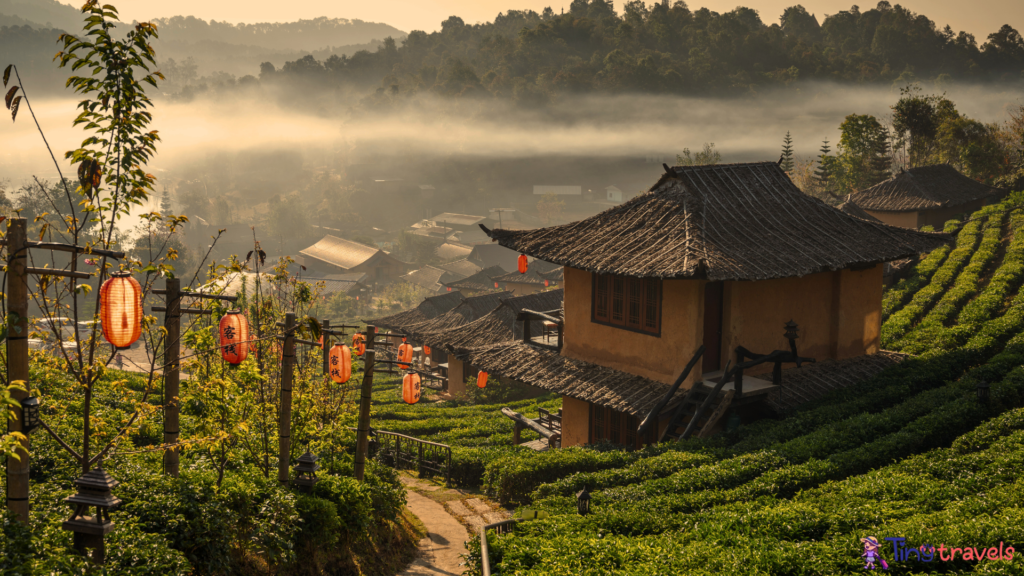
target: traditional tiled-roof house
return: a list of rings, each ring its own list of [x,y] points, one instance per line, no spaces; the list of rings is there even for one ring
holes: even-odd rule
[[[451,282],[444,283],[446,290],[458,290],[467,295],[471,295],[499,290],[500,285],[496,287],[496,283],[493,278],[504,274],[505,270],[498,266],[492,266],[483,269],[476,273],[468,277]]]
[[[429,320],[445,314],[463,302],[464,297],[459,291],[453,291],[426,298],[415,308],[397,313],[386,317],[366,321],[367,324],[376,326],[378,329],[383,328],[393,330],[400,330],[407,326]]]
[[[983,184],[963,175],[952,166],[944,164],[910,168],[879,184],[851,195],[848,200],[871,216],[889,225],[918,229],[929,225],[940,231],[945,222],[961,214],[973,212],[1004,197],[1007,191]]]
[[[697,382],[714,382],[728,361],[734,364],[789,347],[782,325],[791,320],[799,324],[799,356],[818,360],[847,358],[878,352],[882,289],[882,263],[932,250],[950,239],[946,236],[897,228],[853,217],[801,192],[775,162],[670,168],[649,192],[583,221],[529,231],[485,230],[495,241],[517,252],[564,266],[564,347],[556,353],[519,342],[503,345],[506,350],[473,350],[472,363],[547,388],[563,394],[563,446],[619,436],[658,403],[702,344],[706,350],[681,385],[689,389]],[[773,383],[762,380],[733,391],[737,399],[770,391]],[[748,376],[772,370],[772,364],[762,364],[745,371]],[[723,382],[711,396],[732,387]]]
[[[391,281],[405,273],[409,265],[396,259],[385,251],[348,240],[328,235],[312,246],[300,251],[302,263],[310,271],[324,273],[349,273],[366,272],[369,276],[367,282],[376,283]]]
[[[445,316],[410,327],[408,335],[416,344],[425,344],[431,348],[432,362],[441,363],[447,382],[447,392],[454,395],[465,391],[465,380],[478,372],[473,366],[464,362],[470,349],[507,342],[524,337],[523,322],[518,320],[519,313],[526,309],[541,312],[550,312],[561,309],[563,292],[557,289],[524,296],[514,296],[509,293],[497,293],[495,300],[486,302],[490,309],[487,313],[474,318],[464,317],[469,321],[461,322],[456,317],[444,321]],[[542,322],[532,321],[530,334],[543,339],[544,329]],[[481,299],[478,312],[486,307]],[[449,316],[458,312],[458,308],[445,315]]]
[[[426,265],[421,268],[410,272],[400,277],[401,280],[425,289],[433,293],[439,293],[447,291],[443,283],[455,281],[462,278],[462,276],[434,266]]]

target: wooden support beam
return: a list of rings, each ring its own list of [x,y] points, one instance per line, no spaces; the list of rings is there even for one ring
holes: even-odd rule
[[[280,390],[279,431],[279,448],[278,479],[280,483],[287,485],[289,481],[290,453],[291,445],[291,425],[293,370],[295,355],[295,347],[292,334],[295,323],[295,313],[288,312],[285,317],[286,336],[283,345]]]
[[[660,414],[665,407],[678,390],[704,352],[706,347],[702,344],[696,351],[675,381],[670,389],[666,394],[650,412],[638,428],[637,435],[642,436],[653,425],[659,420]]]
[[[208,315],[212,315],[213,311],[211,310],[191,308],[180,308],[180,314],[189,314]],[[155,306],[151,308],[153,312],[167,312],[167,306]]]
[[[25,272],[29,274],[42,275],[57,276],[78,279],[88,279],[92,277],[90,274],[82,272],[67,271],[63,270],[44,268],[26,267]]]
[[[358,420],[356,453],[354,461],[354,477],[360,482],[364,481],[365,461],[367,456],[370,427],[370,411],[371,407],[374,366],[376,326],[368,325],[366,329],[367,339],[366,343],[364,376],[361,388],[360,410]]]
[[[85,255],[91,255],[104,256],[116,259],[122,259],[126,256],[124,252],[113,251],[93,248],[92,249],[68,244],[52,242],[27,242],[27,247],[67,252]]]
[[[544,427],[523,415],[516,412],[507,407],[503,407],[501,410],[502,414],[511,419],[519,425],[530,429],[536,432],[546,439],[550,439],[554,436],[560,436],[560,434]]]
[[[707,421],[698,434],[697,438],[708,438],[711,434],[711,430],[722,417],[731,404],[735,394],[735,390],[728,390],[713,412],[709,417]]]

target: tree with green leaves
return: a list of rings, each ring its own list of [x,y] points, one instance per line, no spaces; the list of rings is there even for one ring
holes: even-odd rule
[[[828,140],[824,140],[820,149],[820,153],[818,159],[818,166],[814,173],[816,184],[821,191],[833,196],[835,196],[832,190],[832,181],[835,170],[835,157],[830,155],[831,149]]]
[[[793,141],[790,132],[787,131],[782,149],[782,158],[781,167],[785,172],[789,173],[793,171],[795,163],[793,151]]]
[[[689,148],[684,148],[682,154],[676,156],[676,160],[677,164],[683,166],[715,165],[721,163],[722,159],[721,153],[715,147],[715,143],[704,143],[702,150],[692,154]]]

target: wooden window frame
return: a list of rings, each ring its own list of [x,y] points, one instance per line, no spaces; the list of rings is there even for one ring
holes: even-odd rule
[[[592,273],[591,322],[656,337],[661,337],[664,290],[664,280],[655,278],[638,278]],[[655,327],[651,328],[647,321],[653,303]],[[631,317],[631,308],[635,304],[637,315]]]

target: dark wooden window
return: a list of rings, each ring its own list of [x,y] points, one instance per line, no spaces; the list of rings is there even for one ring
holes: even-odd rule
[[[611,275],[593,274],[592,318],[594,322],[617,326],[631,330],[660,335],[662,304],[662,281],[658,279],[645,279]]]

